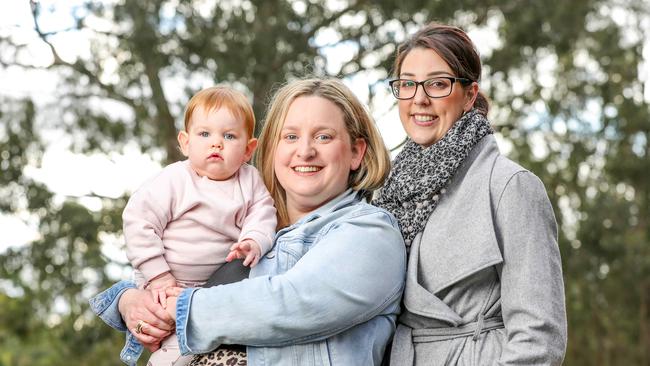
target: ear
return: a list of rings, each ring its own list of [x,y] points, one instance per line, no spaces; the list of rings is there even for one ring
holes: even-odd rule
[[[354,171],[358,169],[360,166],[366,151],[367,145],[365,139],[361,138],[357,138],[352,145],[352,158],[351,163],[350,170]]]
[[[466,93],[465,100],[466,100],[463,109],[464,113],[469,112],[472,108],[475,102],[479,92],[479,87],[477,82],[473,82],[470,86],[466,88],[465,93]]]
[[[251,138],[248,142],[246,148],[244,156],[244,162],[248,162],[251,158],[258,144],[258,140],[255,138]]]
[[[187,157],[189,153],[188,149],[189,139],[188,133],[184,131],[180,131],[177,137],[180,149],[181,149],[182,154],[186,157]]]

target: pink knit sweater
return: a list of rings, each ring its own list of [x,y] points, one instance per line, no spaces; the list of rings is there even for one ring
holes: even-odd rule
[[[146,281],[168,271],[179,281],[204,282],[218,268],[223,264],[232,244],[247,238],[255,240],[261,247],[263,255],[271,249],[276,226],[276,212],[273,202],[256,169],[245,163],[232,178],[224,181],[214,181],[196,174],[186,160],[166,166],[162,172],[146,183],[132,195],[123,213],[124,234],[126,240],[127,256],[136,270],[141,272]]]

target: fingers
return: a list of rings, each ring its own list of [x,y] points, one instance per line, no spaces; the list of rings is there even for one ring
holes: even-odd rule
[[[140,327],[140,334],[146,334],[155,337],[160,338],[164,338],[174,329],[174,325],[164,320],[159,319],[146,314],[141,314],[139,315],[134,315],[135,319],[136,320],[126,323],[131,326],[128,328],[131,329],[132,333],[137,333],[137,326],[138,322],[142,321],[143,322]],[[160,307],[163,312],[165,312],[166,317],[169,318],[168,314]]]
[[[169,336],[175,327],[175,323],[171,320],[171,316],[159,304],[155,303],[150,292],[143,290],[131,289],[124,292],[119,302],[120,312],[125,322],[133,335],[142,343],[147,345],[148,349],[159,349],[159,343],[165,338]]]
[[[248,239],[244,240],[244,241],[233,244],[230,249],[230,252],[225,260],[229,262],[235,259],[244,259],[243,265],[248,266],[248,265],[255,266],[259,260],[260,253],[258,247],[256,243]]]
[[[170,272],[166,272],[150,280],[148,284],[144,288],[150,290],[157,289],[161,289],[167,287],[178,286],[175,278]]]
[[[243,263],[244,266],[248,266],[250,264],[251,267],[254,267],[257,263],[259,260],[259,256],[254,251],[250,251],[247,255]]]
[[[241,250],[241,248],[237,250],[235,250],[230,252],[226,258],[226,261],[230,262],[231,261],[237,259],[243,259],[247,255],[248,251]]]
[[[162,288],[158,289],[154,289],[150,290],[152,294],[153,302],[161,305],[163,309],[165,309],[167,304],[166,303],[166,290],[165,288]]]
[[[158,291],[154,290],[150,290],[152,301],[155,303],[160,303],[158,297]]]
[[[228,262],[230,262],[234,260],[239,258],[238,252],[234,251],[230,251],[225,260]]]
[[[164,308],[159,304],[151,302],[145,303],[146,310],[148,310],[149,314],[144,314],[148,316],[148,319],[143,319],[152,326],[164,331],[169,331],[173,329],[175,325],[174,321]]]
[[[184,289],[180,287],[170,287],[165,289],[166,296],[171,297],[178,297]]]
[[[239,243],[235,243],[230,247],[230,251],[226,258],[226,262],[230,262],[236,259],[240,259],[244,258],[247,252],[243,246],[244,242],[237,242]]]
[[[250,267],[254,267],[258,263],[261,256],[261,249],[259,245],[255,242],[251,240],[246,240],[242,243],[241,247],[245,247],[247,252],[246,258],[243,264],[246,265],[250,265]]]
[[[166,309],[166,310],[170,316],[174,319],[176,319],[176,306],[178,297],[169,297],[168,301],[168,305]]]
[[[164,289],[160,290],[158,292],[159,303],[162,305],[163,309],[166,309],[167,305],[166,293]]]
[[[158,329],[162,331],[171,331],[174,327],[175,324],[162,306],[155,301],[150,291],[138,290],[130,299],[126,313],[125,321],[130,329],[134,329],[139,321],[143,321],[147,323],[147,325]]]
[[[152,326],[144,321],[139,321],[134,328],[131,329],[131,333],[139,339],[143,336],[143,341],[146,341],[148,343],[159,342],[170,335],[173,332],[169,331],[165,331]]]
[[[240,250],[244,252],[247,252],[251,250],[251,244],[250,240],[245,240],[241,242],[240,241],[239,246]]]
[[[161,305],[163,309],[165,309],[167,305],[166,300],[167,295],[166,294],[166,288],[169,288],[169,286],[165,286],[163,287],[154,287],[149,289],[152,299],[153,302]],[[173,286],[175,287],[175,283]]]
[[[244,267],[245,266],[249,266],[247,265],[255,258],[252,258],[252,253],[248,253],[248,254],[245,258],[243,262]]]
[[[165,332],[158,335],[148,334],[148,332],[152,331],[156,332],[154,328],[149,327],[148,328],[146,324],[142,326],[140,333],[137,333],[135,328],[130,331],[136,339],[144,346],[152,352],[160,348],[160,343],[172,333],[170,332]]]

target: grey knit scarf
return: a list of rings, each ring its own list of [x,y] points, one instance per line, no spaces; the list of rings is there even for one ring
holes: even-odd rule
[[[440,196],[446,186],[477,142],[487,135],[493,133],[487,118],[473,109],[458,119],[442,139],[425,149],[408,138],[403,149],[395,158],[390,175],[373,204],[390,211],[397,219],[408,250],[416,234],[424,230],[429,217],[436,207]]]

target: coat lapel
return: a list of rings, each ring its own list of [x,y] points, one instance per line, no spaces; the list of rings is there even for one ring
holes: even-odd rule
[[[405,308],[411,313],[428,318],[438,319],[447,322],[452,326],[457,326],[462,323],[462,318],[457,314],[436,296],[421,285],[418,281],[420,244],[422,243],[422,233],[419,233],[415,238],[411,247],[407,269],[407,275],[403,300]]]

